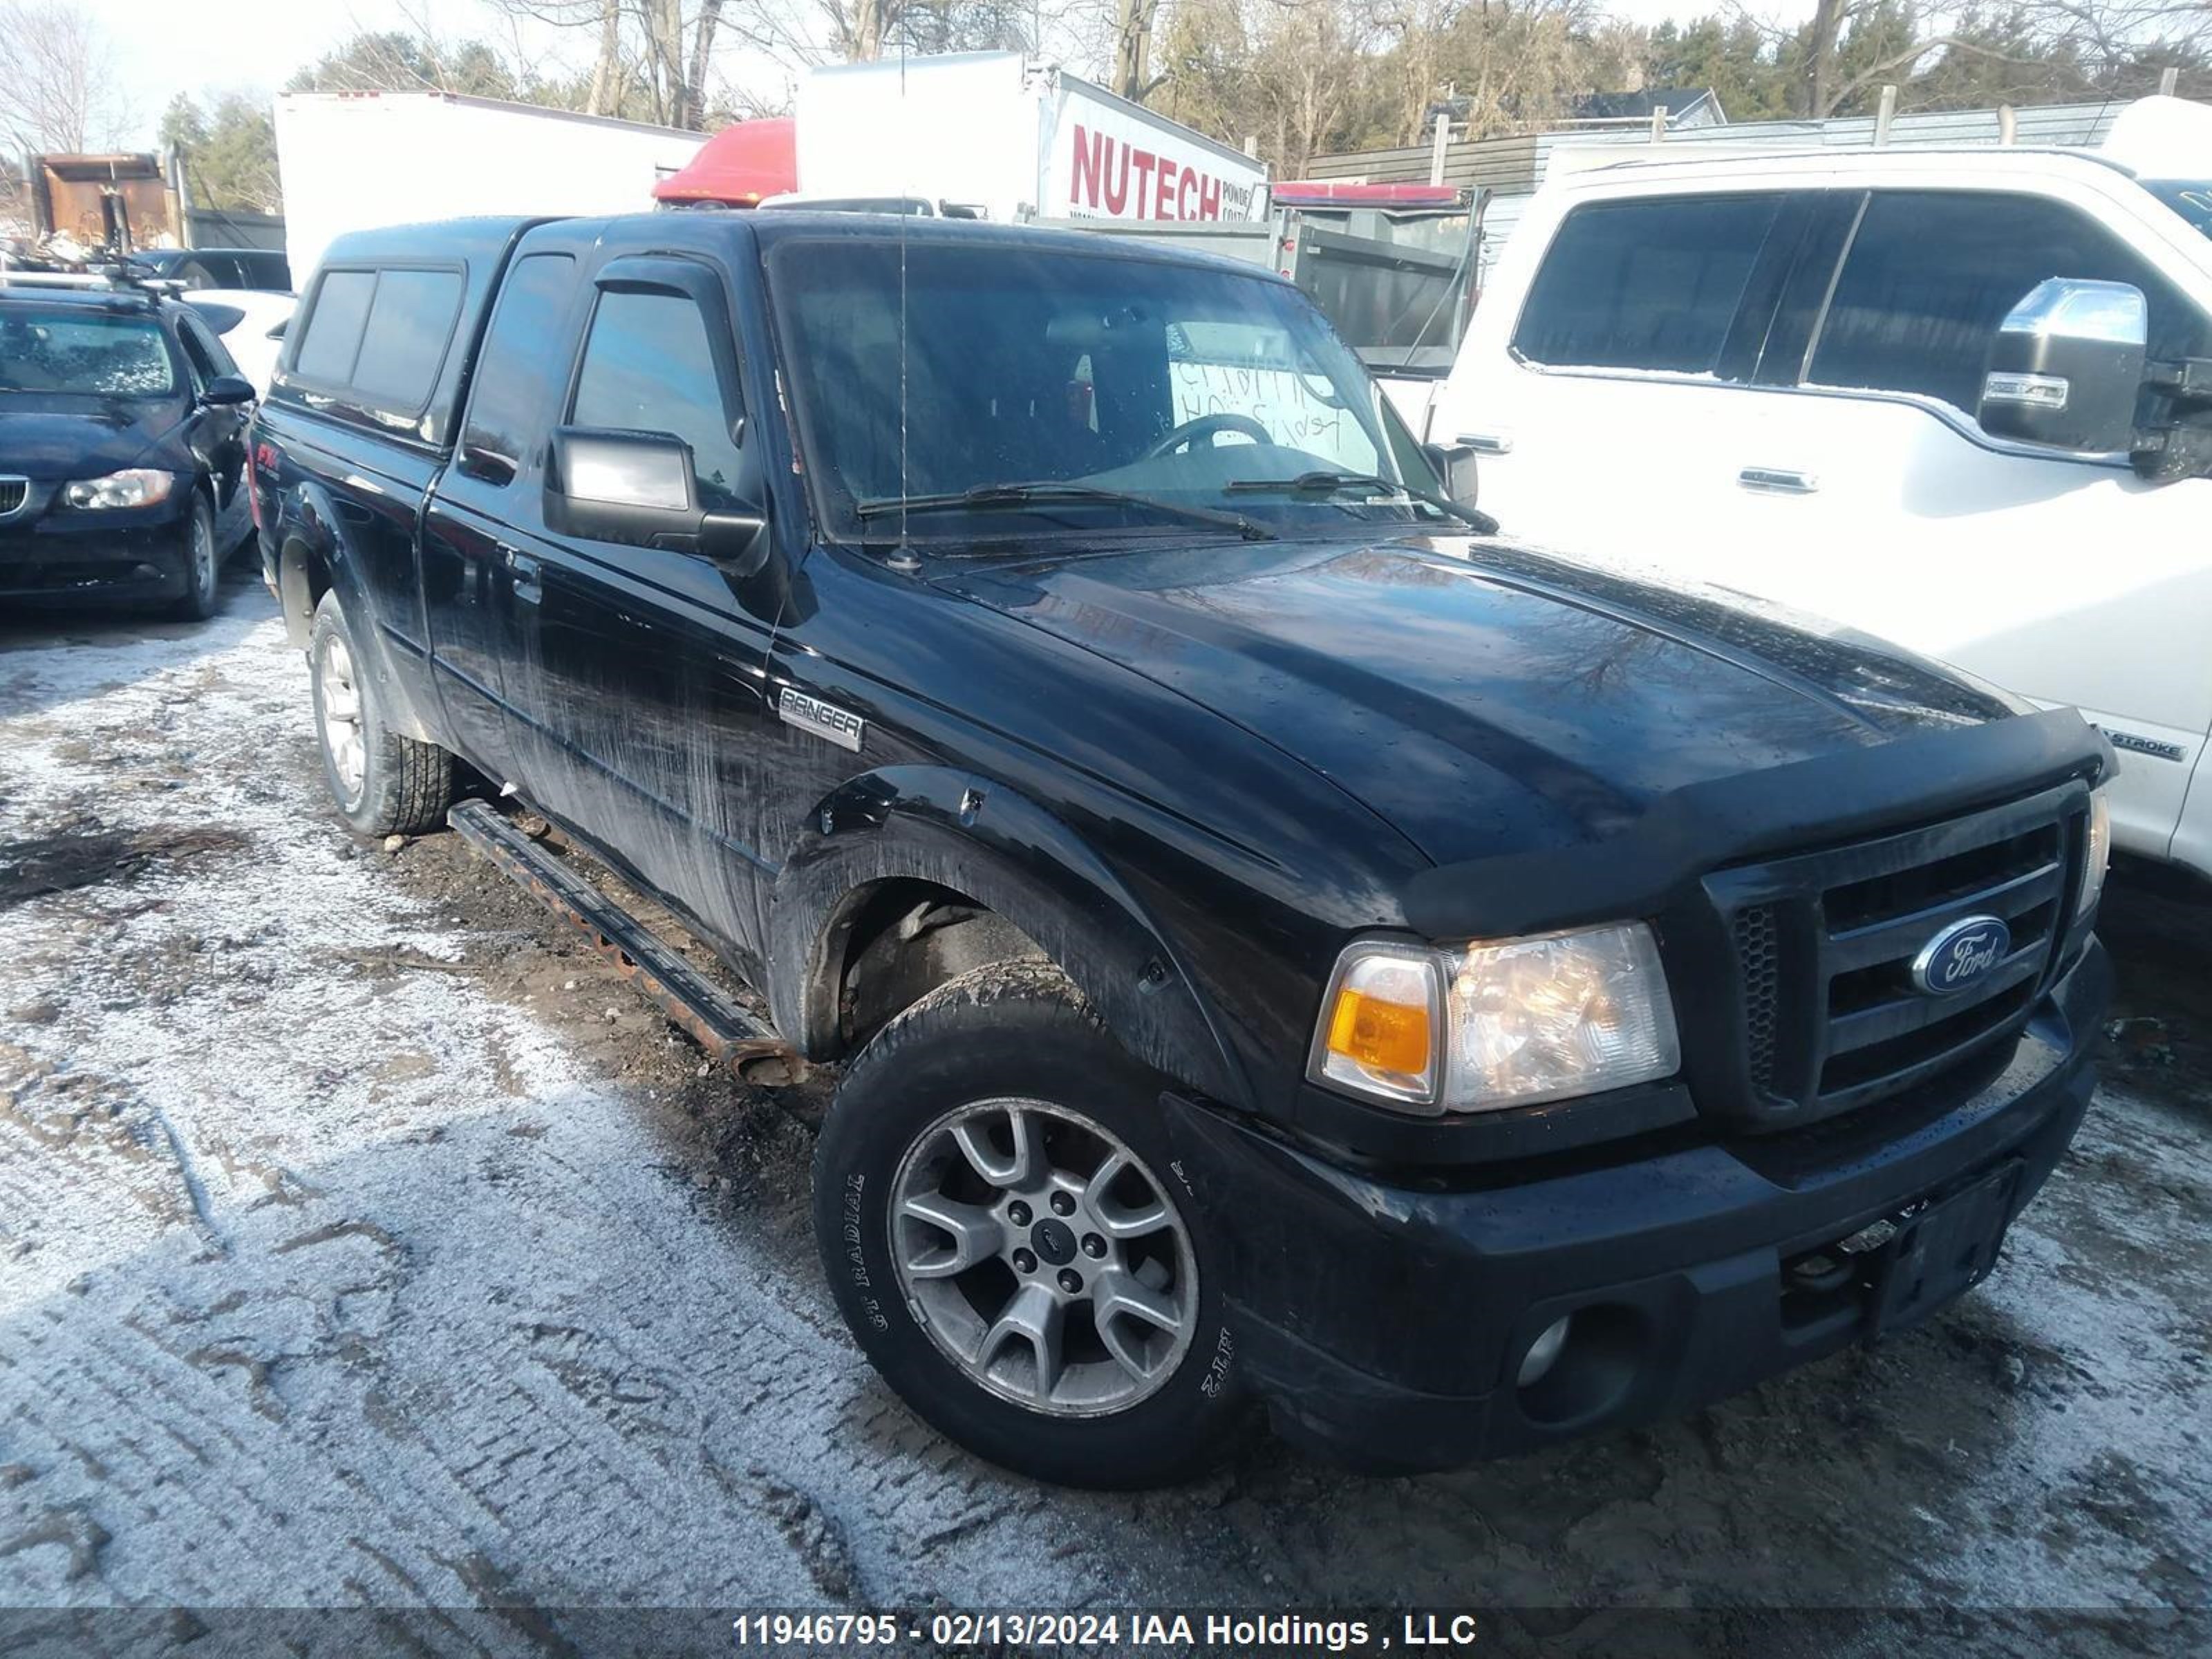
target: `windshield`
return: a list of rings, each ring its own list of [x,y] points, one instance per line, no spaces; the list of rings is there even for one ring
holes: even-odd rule
[[[1154,260],[993,242],[836,240],[784,242],[770,264],[810,472],[833,535],[920,541],[1194,522],[1170,508],[1220,507],[1279,529],[1344,524],[1348,516],[1431,524],[1443,515],[1395,488],[1401,480],[1431,491],[1437,483],[1359,364],[1295,289],[1265,278]],[[988,532],[955,496],[1009,484],[1089,487],[994,504]],[[1338,490],[1314,482],[1314,473],[1356,475],[1373,482]],[[886,509],[935,497],[921,517]]]
[[[160,325],[149,319],[65,308],[0,307],[0,392],[154,398],[172,395],[177,387],[175,368]]]
[[[2200,233],[2212,238],[2212,179],[2146,181],[2145,187],[2177,212]]]

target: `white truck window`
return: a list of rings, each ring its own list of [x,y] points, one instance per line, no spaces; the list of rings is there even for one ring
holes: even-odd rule
[[[1608,368],[1698,374],[1715,372],[1749,276],[1784,198],[1778,192],[1598,203],[1576,208],[1564,220],[1535,277],[1512,340],[1513,351],[1526,362],[1552,367]]]
[[[1824,386],[1913,393],[1934,398],[1970,415],[1977,407],[1991,338],[2004,315],[2039,282],[2052,276],[2131,283],[2149,300],[2153,357],[2204,355],[2207,332],[2205,315],[2111,233],[2071,206],[2049,198],[1995,192],[1881,191],[1874,193],[1847,253],[1811,362],[1808,380]]]
[[[2203,234],[2212,238],[2212,179],[2146,181],[2145,187]]]

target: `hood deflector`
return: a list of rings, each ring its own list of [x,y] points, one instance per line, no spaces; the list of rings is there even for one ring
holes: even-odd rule
[[[2094,785],[2111,775],[2115,756],[2106,738],[2070,708],[1908,736],[1871,747],[1840,751],[1741,775],[1693,782],[1661,798],[1637,820],[1599,841],[1438,866],[1413,876],[1402,895],[1407,922],[1418,934],[1437,939],[1494,937],[1656,915],[1689,884],[1716,867],[1784,851],[1808,850],[1936,820],[2077,776]]]

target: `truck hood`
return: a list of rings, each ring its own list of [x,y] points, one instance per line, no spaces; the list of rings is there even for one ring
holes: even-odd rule
[[[185,465],[179,433],[185,406],[181,399],[140,400],[0,393],[0,470],[46,482],[85,479],[137,465]],[[175,455],[149,454],[155,449],[176,449]]]
[[[1999,695],[1887,647],[1805,618],[1784,619],[1755,601],[1630,576],[1484,538],[1412,537],[1381,543],[1154,545],[957,568],[942,580],[964,595],[1175,690],[1302,761],[1442,863],[1547,848],[1605,835],[1640,817],[1657,798],[1686,785],[2015,712]]]

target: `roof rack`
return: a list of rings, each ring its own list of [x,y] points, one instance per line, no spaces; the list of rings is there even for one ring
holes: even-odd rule
[[[187,285],[180,280],[156,276],[124,263],[98,264],[82,270],[59,270],[15,268],[0,258],[0,287],[41,287],[128,294],[136,293],[153,297],[173,297],[185,292]]]

